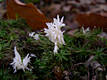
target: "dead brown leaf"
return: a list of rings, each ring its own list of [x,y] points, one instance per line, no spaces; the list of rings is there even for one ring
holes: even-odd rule
[[[22,3],[18,0],[7,0],[7,15],[9,19],[16,19],[16,15],[17,15],[22,18],[25,19],[29,26],[32,26],[30,27],[34,30],[42,29],[48,26],[45,25],[47,24],[45,23],[49,21],[41,11],[35,7],[32,3],[26,4]]]
[[[90,14],[84,13],[82,14],[78,14],[76,17],[76,21],[78,22],[80,26],[84,26],[86,29],[86,27],[90,27],[92,29],[96,27],[97,29],[98,27],[103,29],[103,31],[107,32],[107,13],[100,13],[102,14],[98,13],[100,14],[92,13],[88,13]]]

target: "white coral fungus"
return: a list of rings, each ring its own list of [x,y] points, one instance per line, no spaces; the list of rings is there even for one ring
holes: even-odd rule
[[[82,28],[83,34],[85,34],[90,31],[89,27],[86,29],[85,30],[83,26]]]
[[[39,34],[35,34],[35,32],[31,32],[30,34],[29,32],[29,36],[34,38],[35,40],[39,40]]]
[[[46,34],[46,35],[49,39],[49,40],[53,42],[55,46],[54,47],[54,51],[53,49],[54,53],[57,53],[58,51],[58,46],[65,44],[64,38],[63,37],[63,33],[65,33],[61,31],[61,27],[65,26],[65,24],[63,22],[64,17],[61,18],[61,21],[58,14],[57,16],[57,20],[55,17],[53,20],[54,21],[50,23],[46,23],[46,24],[48,27],[48,29],[45,28],[44,31]]]
[[[27,67],[28,65],[29,62],[30,64],[30,58],[33,57],[35,57],[33,53],[31,56],[28,54],[27,55],[23,60],[22,62],[21,57],[16,48],[16,46],[14,47],[14,51],[15,57],[13,58],[13,62],[9,64],[12,65],[13,69],[14,69],[14,73],[18,71],[17,70],[23,69],[21,70],[25,71],[25,69],[30,70],[32,70]],[[33,55],[34,56],[32,56],[32,55]]]

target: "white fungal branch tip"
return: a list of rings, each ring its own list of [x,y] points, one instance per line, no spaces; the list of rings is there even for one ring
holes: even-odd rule
[[[53,42],[55,46],[54,47],[54,51],[53,49],[54,53],[57,53],[59,48],[57,48],[61,45],[65,44],[64,38],[63,37],[63,33],[65,33],[61,31],[61,27],[65,26],[65,24],[63,22],[64,17],[61,18],[61,21],[58,14],[57,17],[58,18],[53,18],[53,22],[49,23],[47,23],[45,24],[49,27],[47,28],[49,29],[45,28],[44,31],[46,34],[46,35],[49,39],[49,40]]]
[[[90,28],[89,27],[85,29],[84,28],[83,26],[82,28],[83,34],[85,34],[90,31]]]
[[[16,48],[16,46],[14,47],[14,51],[15,57],[13,58],[13,62],[9,64],[12,65],[13,69],[14,69],[14,73],[18,71],[17,70],[23,69],[21,70],[25,71],[25,69],[30,70],[32,70],[27,67],[28,65],[29,62],[30,64],[30,58],[35,56],[36,55],[32,54],[34,56],[30,56],[28,53],[27,56],[22,60],[21,61],[21,57]]]
[[[35,32],[31,32],[30,34],[29,32],[29,36],[35,39],[35,40],[39,40],[39,34],[35,34]]]

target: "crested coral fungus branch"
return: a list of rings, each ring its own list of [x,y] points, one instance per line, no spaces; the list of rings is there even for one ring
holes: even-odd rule
[[[58,53],[58,49],[60,48],[57,48],[61,45],[65,45],[65,40],[64,42],[63,33],[65,32],[61,31],[61,28],[66,25],[63,23],[63,21],[64,17],[61,18],[61,21],[58,14],[57,17],[58,18],[53,18],[53,22],[49,23],[46,23],[47,27],[48,25],[48,29],[46,28],[44,29],[44,33],[45,32],[47,37],[48,37],[50,41],[54,43],[55,47],[54,45],[54,51],[53,49],[54,53]]]
[[[35,40],[39,40],[39,34],[35,34],[35,32],[31,32],[30,34],[29,32],[29,36],[35,39]]]
[[[13,62],[9,64],[12,65],[13,69],[14,69],[14,73],[18,71],[17,70],[23,69],[21,70],[25,71],[25,69],[30,70],[32,70],[27,67],[28,65],[29,62],[30,64],[30,58],[32,57],[36,57],[35,56],[34,54],[31,55],[27,54],[27,56],[22,60],[21,61],[21,57],[19,53],[16,48],[16,47],[15,45],[14,50],[15,57],[13,58]],[[33,55],[34,56],[32,56],[32,55]]]
[[[89,27],[85,29],[84,28],[83,26],[82,28],[83,34],[85,34],[90,31],[90,28]]]

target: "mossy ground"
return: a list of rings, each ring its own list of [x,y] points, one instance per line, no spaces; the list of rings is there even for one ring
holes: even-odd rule
[[[37,32],[40,34],[40,38],[39,40],[35,40],[27,35],[31,32],[32,32],[24,20],[20,19],[16,20],[0,20],[0,76],[1,80],[58,80],[58,77],[60,77],[60,79],[65,80],[65,76],[67,76],[71,79],[69,80],[82,80],[82,76],[86,76],[87,78],[89,70],[86,68],[85,64],[91,56],[95,56],[93,60],[98,62],[105,70],[106,72],[107,62],[107,39],[98,37],[98,33],[99,35],[102,31],[99,29],[92,30],[83,35],[83,33],[81,29],[76,31],[73,35],[74,36],[71,36],[66,33],[64,33],[64,38],[66,45],[61,46],[59,49],[58,54],[53,55],[55,54],[53,52],[54,44],[46,37],[45,37],[43,32]],[[23,72],[22,70],[17,71],[17,73],[13,73],[13,69],[10,65],[14,57],[14,50],[13,52],[14,46],[17,46],[17,49],[21,56],[24,57],[29,53],[31,54],[32,53],[36,55],[36,58],[32,58],[29,67],[33,66],[33,70],[30,72],[31,71],[27,71]],[[65,75],[64,73],[65,71],[69,73],[69,75]],[[80,63],[84,63],[80,65],[78,65],[78,64]],[[56,71],[60,70],[59,71],[59,72]]]

